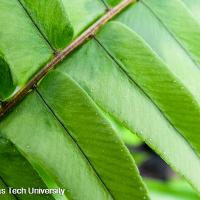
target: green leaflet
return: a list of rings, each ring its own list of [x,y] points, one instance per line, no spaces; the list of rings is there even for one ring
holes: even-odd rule
[[[38,175],[34,170],[30,164],[24,159],[16,148],[7,140],[3,138],[0,138],[0,178],[3,179],[7,186],[15,188],[23,188],[28,189],[29,187],[32,188],[46,188],[46,186]],[[15,195],[19,198],[17,199],[28,200],[34,200],[36,196],[32,195],[26,194],[22,196],[18,195]],[[47,199],[52,200],[54,199],[49,195],[43,195],[45,196],[38,195],[36,199],[41,200]],[[2,198],[5,196],[1,194]]]
[[[197,46],[197,41],[200,41],[200,26],[198,22],[194,20],[194,19],[191,14],[183,5],[180,0],[156,1],[158,0],[142,0],[142,1],[159,19],[170,31],[174,36],[180,43],[188,52],[191,56],[193,60],[194,60],[197,64],[199,68],[200,60],[200,47],[198,44]],[[166,9],[161,9],[161,8],[165,8]]]
[[[161,110],[170,120],[173,125],[183,134],[199,154],[200,152],[200,146],[199,142],[200,138],[199,132],[200,128],[200,104],[190,92],[169,69],[151,50],[138,36],[121,24],[114,22],[116,23],[111,23],[106,26],[97,37],[102,44],[116,60],[131,78],[132,80],[136,82]],[[116,44],[120,45],[120,49],[116,47]],[[109,34],[111,30],[112,34]]]
[[[138,3],[134,5],[129,7],[126,11],[119,15],[116,19],[126,25],[143,38],[145,41],[152,49],[163,61],[167,66],[172,73],[180,80],[185,87],[187,87],[194,97],[199,103],[200,97],[198,94],[200,93],[200,87],[197,86],[200,84],[200,77],[199,68],[197,67],[183,47],[182,47],[168,30],[163,25],[147,7],[143,3],[138,2]],[[174,55],[176,55],[176,59],[174,59]],[[151,24],[151,26],[148,25]]]
[[[7,99],[15,89],[15,87],[20,88],[34,75],[36,71],[44,65],[52,56],[52,51],[33,24],[20,4],[17,0],[8,1],[6,0],[1,0],[0,3],[0,50],[2,58],[0,58],[1,62],[0,93],[1,94],[0,99],[1,101]],[[2,59],[4,60],[4,64],[2,66]],[[11,78],[4,79],[8,77]]]
[[[2,0],[0,3],[0,27],[5,27],[0,29],[0,51],[3,56],[0,60],[4,60],[7,64],[3,65],[4,68],[1,67],[0,88],[0,101],[5,101],[14,95],[13,93],[21,89],[34,74],[52,58],[53,54],[53,50],[56,51],[65,47],[85,29],[100,16],[105,13],[106,7],[98,0],[76,0],[72,1],[66,0],[50,0],[46,1],[14,0],[10,1]],[[5,78],[9,76],[11,78]]]
[[[59,70],[64,71],[80,84],[83,89],[93,98],[95,102],[112,115],[134,133],[136,133],[169,163],[174,169],[185,177],[200,192],[200,162],[199,158],[187,142],[167,120],[155,105],[138,87],[134,82],[130,80],[127,76],[121,69],[95,41],[90,41],[64,61],[58,68]],[[120,25],[117,31],[118,32],[122,31]]]
[[[9,140],[6,150],[17,148],[17,156],[29,163],[29,170],[39,174],[48,187],[63,187],[67,190],[63,199],[96,199],[137,199],[148,198],[143,184],[133,161],[118,135],[118,130],[106,115],[113,117],[132,132],[136,133],[158,153],[177,171],[182,175],[200,192],[200,160],[196,152],[200,152],[199,138],[200,110],[200,78],[199,67],[200,57],[198,44],[200,30],[198,14],[194,8],[200,4],[194,0],[190,2],[175,0],[164,1],[152,0],[142,0],[126,10],[115,19],[121,22],[112,22],[102,28],[95,38],[81,47],[60,64],[57,70],[47,75],[38,87],[37,91],[33,92],[4,119],[0,122],[0,134]],[[52,57],[54,51],[63,48],[101,15],[105,12],[106,8],[100,0],[77,0],[33,1],[25,0],[8,2],[4,0],[0,2],[0,27],[6,27],[0,30],[0,102],[8,99],[18,90]],[[0,174],[6,172],[9,176],[4,176],[11,184],[21,176],[18,164],[14,170],[5,168],[6,164],[17,160],[6,160],[6,156],[2,155],[0,150],[1,161]],[[108,0],[103,3],[111,7],[122,1]],[[17,177],[11,175],[16,171]],[[16,182],[16,187],[22,183]],[[25,184],[30,181],[24,180]]]
[[[142,183],[141,181],[133,159],[122,142],[117,136],[114,130],[98,108],[78,86],[64,74],[59,72],[54,73],[50,73],[40,85],[39,90],[42,96],[47,103],[56,114],[78,144],[93,166],[112,195],[114,199],[140,199],[144,197],[147,199],[145,190],[142,187]]]
[[[65,11],[61,0],[48,0],[44,1],[34,0],[36,1],[28,0],[20,0],[20,1],[26,10],[30,15],[38,27],[52,46],[53,48],[57,49],[64,48],[71,40],[73,36],[73,29],[71,24]]]
[[[30,14],[42,32],[44,33],[51,44],[55,49],[63,49],[71,40],[77,36],[94,21],[101,15],[105,12],[105,8],[103,4],[98,0],[48,0],[44,1],[38,0],[21,0],[24,6]]]
[[[31,94],[7,117],[1,122],[0,127],[2,134],[14,143],[23,153],[33,166],[37,166],[50,176],[58,185],[67,189],[67,197],[70,199],[77,199],[84,200],[97,199],[101,200],[112,199],[122,200],[129,199],[148,199],[145,187],[144,187],[132,157],[119,137],[114,128],[107,119],[102,112],[76,83],[64,74],[60,72],[51,72],[41,83],[38,90],[38,94],[35,92]]]
[[[198,66],[194,63],[189,54],[184,48],[169,31],[169,27],[165,27],[149,9],[143,3],[139,3],[135,6],[133,6],[128,9],[127,12],[122,13],[117,19],[128,26],[135,31],[144,38],[144,39],[151,47],[154,51],[167,65],[167,67],[176,77],[174,81],[182,82],[182,88],[175,93],[174,91],[172,96],[170,95],[174,100],[171,102],[172,99],[168,101],[164,100],[161,107],[161,110],[164,105],[168,106],[172,103],[175,105],[170,107],[170,115],[174,115],[170,118],[173,124],[179,129],[180,129],[182,134],[188,138],[188,142],[190,142],[199,154],[200,151],[198,139],[199,133],[199,125],[200,127],[198,109],[199,111],[200,95],[200,75]],[[182,91],[183,87],[187,89],[191,94],[193,99],[189,105],[190,107],[195,100],[198,103],[195,108],[189,108],[188,105],[184,105],[185,101],[185,97],[181,96]],[[195,37],[198,32],[198,26],[197,28],[197,32],[193,31],[192,34],[187,35],[187,38],[191,38]],[[179,103],[177,102],[178,98],[174,94],[179,94]],[[179,115],[177,119],[174,120],[175,115]],[[139,24],[138,19],[139,15],[141,20]],[[172,88],[168,88],[168,92],[170,92]],[[177,57],[174,60],[174,55]],[[164,93],[163,88],[162,90],[160,85],[163,94]],[[168,111],[165,108],[164,112]],[[198,112],[194,113],[196,109]],[[194,5],[191,2],[190,5]],[[151,26],[148,25],[151,23]]]
[[[16,145],[29,161],[43,170],[52,178],[59,187],[67,189],[66,190],[65,194],[68,199],[96,199],[100,200],[105,199],[112,199],[101,183],[77,146],[65,130],[51,113],[39,96],[35,93],[32,93],[7,117],[1,122],[0,126],[1,134],[3,135],[15,145]]]

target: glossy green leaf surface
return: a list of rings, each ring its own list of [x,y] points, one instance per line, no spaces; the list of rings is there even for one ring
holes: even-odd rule
[[[4,181],[4,183],[11,188],[23,188],[27,190],[29,189],[27,188],[47,188],[45,184],[44,184],[39,176],[35,171],[27,160],[23,158],[18,150],[7,140],[3,138],[0,138],[0,176]],[[25,194],[22,196],[18,195],[14,195],[19,199],[26,200],[33,200],[35,199],[35,195]],[[46,199],[53,200],[53,198],[49,195],[37,195],[37,200],[42,200]]]
[[[0,186],[57,188],[65,188],[65,195],[39,196],[37,199],[76,200],[133,200],[150,199],[146,187],[141,178],[133,158],[127,149],[121,137],[123,131],[137,135],[165,160],[171,167],[188,181],[200,193],[200,80],[199,66],[200,62],[200,27],[198,11],[199,3],[195,0],[188,1],[182,0],[142,0],[130,6],[101,28],[94,36],[89,38],[78,48],[61,60],[62,54],[55,54],[70,43],[109,9],[122,2],[121,0],[48,0],[44,1],[18,0],[8,1],[4,0],[0,1],[0,27],[5,27],[0,29],[0,102],[8,101],[17,91],[23,88],[32,77],[48,62],[52,59],[54,53],[61,62],[36,85],[18,105],[0,119]],[[12,196],[6,195],[7,199],[35,199],[37,197],[24,195]]]
[[[0,101],[5,101],[10,99],[14,94],[16,92],[24,86],[31,77],[53,57],[53,53],[66,47],[69,42],[76,38],[81,33],[92,23],[105,13],[106,9],[105,5],[100,0],[76,0],[72,1],[66,0],[62,1],[58,0],[39,1],[21,0],[22,1],[14,0],[10,1],[2,0],[0,3],[0,27],[5,27],[0,29],[0,62],[1,68],[0,85]],[[1,63],[5,61],[5,65]]]
[[[139,87],[132,81],[130,79],[116,63],[98,43],[94,41],[90,41],[67,59],[65,61],[58,69],[66,72],[83,87],[91,97],[104,109],[133,132],[136,133],[166,160],[174,169],[180,173],[195,186],[198,191],[200,188],[199,182],[200,176],[200,160],[196,153],[181,135],[169,122],[155,105]],[[117,32],[120,32],[120,25]],[[95,58],[95,63],[93,62],[93,58]],[[114,44],[118,46],[118,42]],[[194,164],[191,166],[191,162]]]
[[[0,84],[2,88],[0,92],[1,93],[0,100],[6,100],[11,94],[14,90],[23,86],[35,73],[39,69],[52,57],[52,51],[49,46],[35,27],[30,19],[20,4],[17,0],[8,1],[6,0],[2,0],[0,3],[0,52],[1,56],[5,63],[4,62],[3,66],[1,61],[1,73]],[[9,76],[9,79],[3,79]]]
[[[196,101],[195,97],[191,93],[173,73],[169,70],[167,65],[165,65],[143,41],[138,35],[131,31],[121,24],[116,22],[114,23],[108,24],[106,28],[102,30],[101,34],[97,38],[99,41],[108,52],[116,61],[127,74],[153,101],[165,115],[169,118],[171,122],[191,143],[198,153],[200,153],[200,146],[199,142],[200,138],[199,132],[200,128],[200,102]],[[116,49],[116,44],[120,45],[120,49]],[[113,34],[109,34],[111,30]]]
[[[162,61],[166,64],[169,69],[184,85],[191,92],[195,99],[199,101],[199,97],[200,89],[198,86],[200,83],[200,78],[199,69],[192,60],[188,53],[184,49],[177,41],[169,31],[147,7],[143,4],[139,2],[135,5],[132,6],[115,19],[119,21],[126,25],[130,28],[145,40],[145,41]],[[174,59],[174,55],[176,55],[176,59]],[[151,24],[151,26],[148,25]]]
[[[94,21],[105,12],[105,6],[98,0],[61,0],[63,1],[57,0],[48,0],[44,1],[36,0],[35,1],[29,0],[20,0],[37,25],[40,29],[45,35],[47,39],[55,49],[61,49],[65,47],[72,39],[78,35]]]
[[[180,0],[170,0],[166,1],[150,0],[142,0],[142,1],[155,15],[164,25],[188,52],[191,56],[194,61],[199,65],[200,63],[200,49],[199,45],[196,45],[196,42],[200,40],[200,25],[194,19],[189,11],[188,11]],[[161,8],[166,8],[164,9],[159,9]],[[192,1],[191,4],[193,4]]]
[[[102,112],[92,101],[88,99],[86,93],[80,90],[80,87],[74,83],[67,76],[60,72],[56,72],[48,75],[39,88],[39,91],[46,102],[56,114],[78,144],[93,166],[112,195],[114,199],[137,199],[141,199],[141,192],[139,192],[142,184],[139,179],[138,173],[135,167],[134,161],[126,148],[113,129],[113,127],[107,122]],[[142,197],[146,195],[144,190]],[[67,93],[63,93],[63,91],[67,91]],[[54,84],[51,84],[53,80]]]
[[[105,116],[101,110],[77,84],[66,75],[60,72],[52,72],[41,83],[36,95],[36,92],[27,97],[11,114],[2,121],[0,125],[1,133],[22,151],[26,158],[34,165],[38,166],[47,173],[56,184],[61,186],[67,190],[66,193],[67,198],[78,199],[120,199],[130,199],[134,198],[139,200],[143,198],[148,199],[146,189],[142,182],[135,164],[132,157],[121,140],[112,124]],[[29,107],[30,103],[32,107],[31,113]],[[36,121],[30,118],[37,119]]]
[[[30,16],[35,24],[40,30],[44,35],[49,42],[55,49],[64,48],[68,42],[72,39],[73,35],[73,28],[72,28],[68,17],[64,9],[62,2],[59,0],[55,0],[41,1],[37,0],[35,1],[27,0],[23,0],[21,1],[20,1],[22,5],[26,11]]]
[[[181,36],[177,32],[178,26],[171,30],[171,23],[166,27],[160,19],[143,3],[139,3],[136,5],[131,7],[125,12],[120,15],[117,19],[138,33],[152,49],[156,55],[160,57],[165,64],[167,64],[167,67],[170,72],[175,75],[174,84],[177,84],[177,79],[179,83],[181,82],[182,86],[177,91],[175,96],[175,92],[168,97],[171,99],[161,104],[170,106],[172,100],[173,105],[169,108],[170,115],[175,115],[170,118],[171,122],[173,123],[188,140],[196,150],[199,154],[199,139],[197,139],[199,135],[199,116],[198,112],[200,99],[199,98],[200,88],[199,86],[200,82],[200,78],[199,67],[194,61],[189,52],[189,50],[184,48],[184,43],[179,42],[176,37]],[[198,24],[195,32],[192,28],[188,28],[186,32],[191,31],[191,33],[186,33],[183,29],[182,31],[185,35],[185,41],[194,40],[189,42],[196,48],[196,52],[198,52],[198,45],[195,45],[198,40]],[[181,93],[184,88],[186,88],[192,96],[193,100],[188,103],[184,106],[185,99]],[[177,8],[185,10],[181,13],[191,21],[190,26],[196,21],[191,17],[182,4],[180,6],[178,3]],[[158,83],[161,92],[164,96],[163,83]],[[180,17],[174,17],[181,23],[185,23],[188,21],[178,18]],[[186,106],[190,106],[196,101],[196,108],[190,108]],[[171,92],[172,88],[168,86],[167,92]],[[181,27],[186,28],[186,23],[185,25],[181,25]],[[175,15],[175,11],[171,8],[171,13],[172,11]],[[140,23],[137,21],[140,15]],[[175,120],[176,115],[180,116]],[[165,108],[163,112],[168,112]],[[194,5],[191,1],[190,6]],[[165,21],[164,16],[161,20]],[[171,6],[170,0],[168,6]],[[175,103],[178,99],[179,103]],[[174,55],[177,57],[174,60]],[[161,77],[163,82],[164,77]],[[158,106],[162,109],[163,106]],[[177,1],[175,1],[175,6]],[[148,25],[151,23],[151,26]],[[194,112],[193,114],[190,112]]]
[[[37,165],[47,173],[59,187],[66,189],[65,195],[70,199],[88,199],[92,198],[99,199],[112,199],[103,185],[92,170],[84,156],[75,143],[60,124],[51,113],[39,96],[35,93],[33,93],[24,100],[19,107],[14,110],[1,124],[1,134],[11,141],[26,157],[30,162]],[[34,107],[30,110],[30,104]],[[25,122],[23,127],[21,122]],[[85,189],[90,186],[90,190]],[[18,126],[19,130],[15,130]]]

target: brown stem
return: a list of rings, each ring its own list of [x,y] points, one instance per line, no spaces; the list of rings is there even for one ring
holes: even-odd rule
[[[83,44],[85,40],[86,40],[95,34],[99,29],[102,26],[111,19],[119,13],[125,8],[132,3],[136,1],[134,0],[123,0],[122,2],[115,7],[111,9],[102,17],[95,23],[90,27],[67,47],[56,55],[53,59],[40,70],[23,88],[17,92],[11,100],[1,107],[0,112],[0,118],[27,94],[32,88],[36,87],[37,83],[52,69],[68,55],[74,50],[82,44]]]

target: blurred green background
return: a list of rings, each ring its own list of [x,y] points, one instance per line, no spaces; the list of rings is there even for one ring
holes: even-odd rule
[[[196,193],[192,187],[182,178],[177,175],[164,161],[149,148],[135,135],[129,132],[129,131],[125,129],[120,131],[121,136],[124,141],[132,154],[140,170],[140,172],[143,177],[146,184],[152,200],[199,200],[200,198]]]

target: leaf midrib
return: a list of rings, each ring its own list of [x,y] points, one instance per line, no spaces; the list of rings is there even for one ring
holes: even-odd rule
[[[109,57],[116,65],[120,71],[124,74],[125,74],[129,81],[137,86],[144,95],[145,96],[150,100],[152,104],[156,107],[161,114],[166,120],[180,136],[182,136],[185,141],[190,147],[193,151],[197,157],[198,159],[199,157],[197,153],[189,142],[185,139],[180,132],[167,117],[157,105],[152,99],[138,84],[124,69],[122,65],[118,60],[118,59],[114,57],[110,51],[102,44],[100,40],[98,40],[95,36],[94,39],[96,42]],[[192,183],[191,182],[188,178],[183,175],[183,176],[191,185],[194,189],[198,190],[194,184]],[[164,155],[156,149],[156,151],[163,159],[168,161],[168,159],[165,159]],[[154,149],[155,149],[150,142],[146,141],[146,143]],[[168,162],[168,163],[172,168],[176,168],[172,163]],[[127,130],[128,129],[130,128],[126,126]]]
[[[200,66],[199,68],[197,61],[195,61],[195,60],[190,53],[191,52],[188,52],[186,48],[184,46],[175,35],[172,31],[170,31],[168,27],[165,24],[157,15],[152,9],[151,7],[147,5],[144,1],[141,0],[140,2],[150,11],[153,15],[162,25],[166,31],[167,32],[168,32],[177,43],[180,47],[186,54],[191,60],[198,69],[200,70]],[[190,13],[189,11],[189,14],[191,15],[192,19],[193,17]]]
[[[92,164],[91,162],[82,149],[70,132],[66,126],[65,126],[57,115],[47,102],[42,96],[40,92],[36,89],[35,90],[35,91],[41,100],[44,105],[45,105],[47,110],[48,110],[51,115],[53,115],[60,125],[70,137],[77,146],[80,151],[83,155],[86,160],[102,184],[107,192],[108,192],[113,200],[115,200],[115,199],[112,193],[106,185],[98,173],[95,168]]]
[[[6,103],[1,107],[0,108],[0,118],[1,118],[22,99],[23,99],[30,90],[37,87],[38,82],[51,70],[55,68],[58,63],[59,63],[71,53],[78,47],[84,43],[84,42],[90,38],[92,38],[99,29],[110,20],[131,4],[136,2],[136,0],[123,0],[123,1],[113,8],[109,10],[109,11],[93,24],[76,39],[60,52],[56,54],[57,55],[38,72],[36,74],[23,88],[16,93],[10,101]]]
[[[27,15],[29,19],[30,19],[34,26],[39,32],[43,38],[48,44],[49,46],[53,51],[55,54],[57,52],[55,48],[52,46],[50,42],[46,36],[41,30],[36,22],[37,21],[34,21],[31,15],[25,7],[21,1],[22,0],[17,0],[17,3],[18,1],[20,5],[23,9]]]

